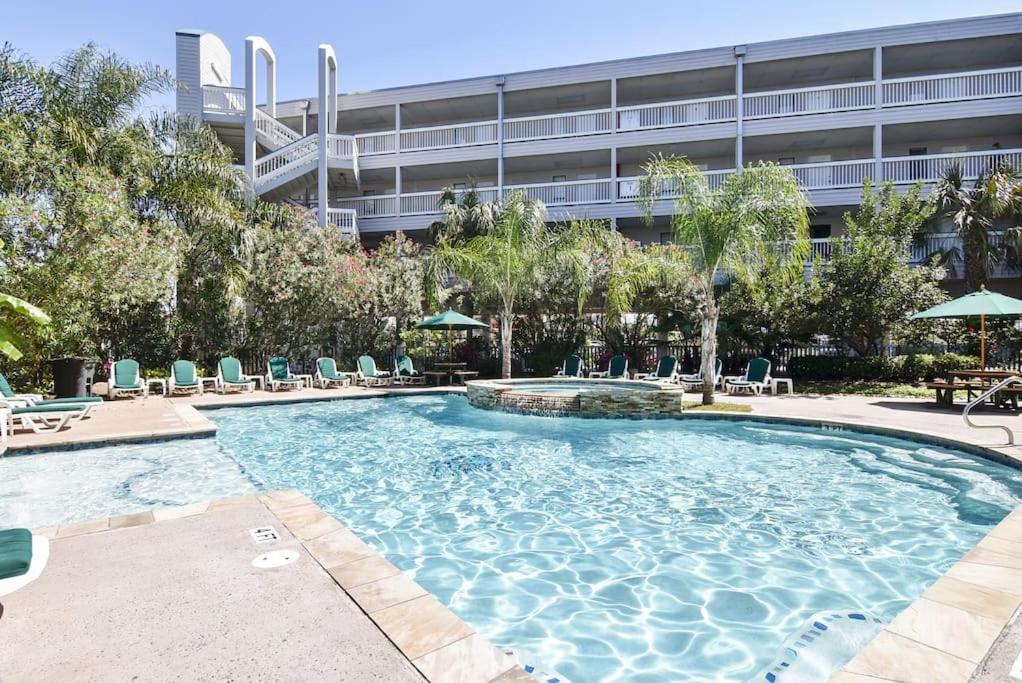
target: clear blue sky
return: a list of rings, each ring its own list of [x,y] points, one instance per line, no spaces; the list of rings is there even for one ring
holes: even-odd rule
[[[346,92],[523,70],[897,24],[1022,10],[1020,0],[760,0],[589,0],[585,2],[542,0],[471,1],[417,0],[362,2],[277,1],[229,2],[222,0],[176,0],[169,2],[54,0],[0,0],[0,41],[8,41],[38,61],[48,63],[74,47],[91,40],[134,61],[150,61],[173,69],[175,29],[200,28],[220,34],[232,52],[235,84],[240,85],[245,35],[262,35],[271,43],[278,58],[278,99],[291,99],[315,95],[315,47],[322,42],[332,43],[340,61],[340,91]]]

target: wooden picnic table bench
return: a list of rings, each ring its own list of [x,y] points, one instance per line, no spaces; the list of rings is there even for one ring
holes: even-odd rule
[[[926,382],[926,388],[935,390],[937,404],[950,408],[954,402],[954,394],[957,390],[966,392],[967,401],[971,401],[994,385],[986,382],[953,381],[949,382],[943,381]],[[1018,396],[1022,391],[1022,387],[1016,386],[1011,386],[999,390],[995,395],[990,397],[991,403],[996,406],[1006,406],[1009,402],[1013,409],[1018,409]]]

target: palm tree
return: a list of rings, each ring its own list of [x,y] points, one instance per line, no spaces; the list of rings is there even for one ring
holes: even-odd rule
[[[478,205],[478,234],[464,241],[439,234],[437,243],[427,251],[427,285],[433,299],[453,272],[468,280],[477,294],[496,299],[500,331],[503,378],[511,377],[512,338],[516,305],[541,282],[547,267],[554,266],[566,268],[577,288],[580,309],[588,295],[589,253],[596,231],[592,224],[583,221],[551,229],[546,224],[546,206],[541,202],[528,198],[521,192],[514,192],[503,201]]]
[[[938,215],[949,218],[962,242],[965,284],[968,291],[974,291],[985,285],[993,264],[1006,260],[1013,261],[1012,255],[1019,252],[1020,228],[1008,229],[1005,242],[1007,249],[993,242],[990,235],[996,219],[1019,214],[1022,210],[1022,183],[1017,170],[1005,164],[984,171],[970,188],[966,186],[962,167],[957,163],[946,168],[933,193],[933,200],[938,210]]]
[[[651,222],[658,202],[673,195],[673,212],[670,218],[674,241],[688,252],[701,310],[701,370],[704,378],[703,404],[712,405],[719,311],[715,284],[720,275],[755,287],[764,273],[778,273],[782,283],[801,276],[810,251],[808,211],[811,206],[802,187],[790,170],[773,164],[751,165],[727,177],[719,188],[711,188],[698,168],[684,157],[654,156],[644,167],[638,202],[647,221]],[[635,270],[628,277],[645,286],[654,283],[659,274],[647,267]],[[617,297],[617,309],[627,302],[628,296]]]

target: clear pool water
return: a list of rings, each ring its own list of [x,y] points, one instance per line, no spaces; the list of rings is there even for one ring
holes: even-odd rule
[[[699,419],[644,421],[537,417],[474,409],[460,396],[427,396],[219,410],[208,414],[220,427],[218,438],[165,445],[111,449],[93,464],[114,473],[132,471],[126,464],[140,457],[154,467],[172,455],[181,467],[148,477],[137,470],[126,487],[140,498],[182,497],[181,479],[203,486],[198,498],[251,490],[253,480],[265,488],[298,487],[368,541],[494,643],[526,652],[575,681],[746,681],[776,656],[781,643],[811,615],[822,610],[865,611],[891,619],[1022,499],[1022,473],[969,455],[887,438],[758,423]],[[13,492],[0,487],[0,526],[28,500],[56,474],[51,471]],[[1,482],[38,457],[72,463],[89,451],[0,459]],[[79,507],[76,487],[59,488],[68,515]],[[124,488],[112,473],[95,485],[112,495]],[[76,479],[92,477],[83,467]]]

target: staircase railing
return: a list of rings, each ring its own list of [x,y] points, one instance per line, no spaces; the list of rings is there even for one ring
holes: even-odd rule
[[[967,404],[962,413],[963,419],[968,426],[979,429],[1001,429],[1007,434],[1008,445],[1014,445],[1014,433],[1010,428],[1004,425],[982,425],[973,423],[970,418],[970,413],[973,407],[982,403],[988,398],[1007,387],[1013,384],[1022,384],[1022,376],[1015,375],[1007,378],[998,383],[981,394]]]
[[[318,138],[314,135],[310,135],[289,144],[258,159],[255,165],[255,181],[265,181],[275,176],[285,173],[297,163],[304,163],[307,159],[316,157],[318,153]]]
[[[260,110],[256,109],[255,114],[255,125],[257,132],[263,134],[272,144],[268,146],[277,149],[302,139],[302,135]]]

